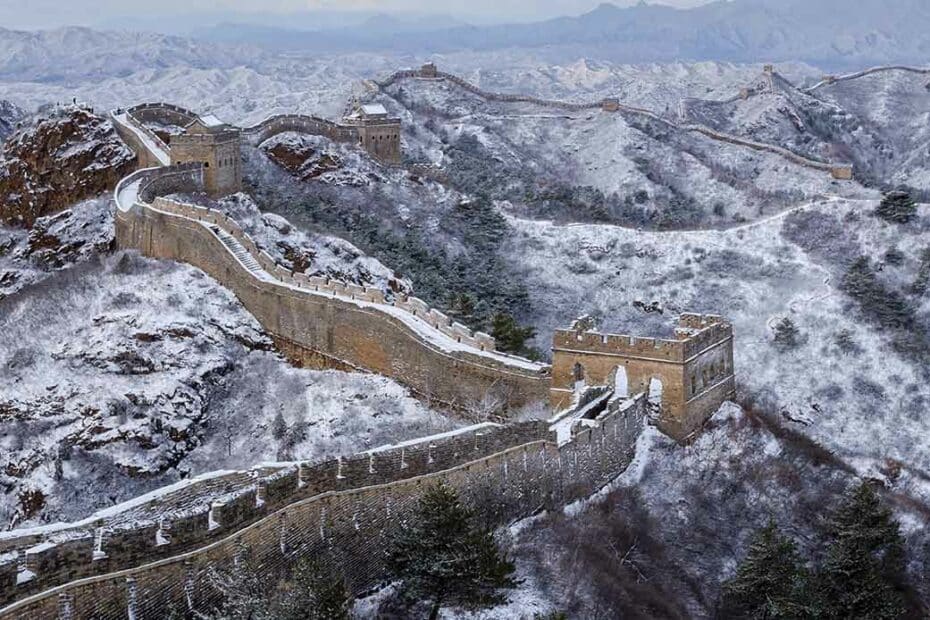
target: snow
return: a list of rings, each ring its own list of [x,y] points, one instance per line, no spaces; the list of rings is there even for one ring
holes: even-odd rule
[[[883,277],[897,277],[897,287],[907,287],[914,276],[925,241],[926,221],[905,228],[884,223],[871,215],[876,202],[834,198],[806,203],[780,215],[724,231],[645,232],[604,225],[560,225],[509,217],[516,232],[509,247],[509,257],[528,274],[539,347],[545,346],[555,328],[564,327],[565,317],[589,314],[603,318],[603,330],[616,333],[660,334],[669,329],[678,313],[686,311],[721,313],[733,322],[735,367],[742,390],[761,395],[789,419],[810,419],[804,432],[841,456],[865,455],[872,463],[892,457],[924,471],[930,464],[930,449],[916,439],[930,430],[919,411],[930,395],[920,367],[890,347],[888,337],[861,317],[838,287],[848,261],[862,254],[878,259],[892,246],[907,256],[902,267],[884,267]],[[772,320],[789,315],[809,340],[794,350],[780,353],[771,343]],[[811,250],[792,242],[785,231],[810,217]],[[842,329],[854,335],[861,351],[855,355],[843,355],[832,342]],[[637,299],[658,300],[666,312],[645,315],[631,304]],[[847,235],[849,250],[837,251],[837,235]],[[929,305],[925,295],[920,302],[920,314],[925,317]],[[574,265],[584,259],[586,268],[580,272]],[[870,385],[880,386],[880,395],[869,390]],[[927,205],[920,207],[925,219],[929,213]],[[596,255],[584,248],[599,248]]]
[[[122,112],[113,112],[111,115],[112,120],[126,130],[134,134],[145,146],[148,151],[164,166],[170,165],[170,154],[164,149],[162,145],[153,140],[149,134],[142,130],[130,121],[127,112]]]
[[[500,424],[485,422],[440,433],[423,438],[417,438],[405,441],[399,443],[389,444],[370,449],[366,453],[373,454],[400,448],[415,446],[427,442],[441,441],[465,434],[469,434],[478,433],[482,430],[488,430],[498,428],[502,428]]]
[[[221,127],[226,125],[226,123],[213,114],[206,114],[199,117],[199,121],[205,126],[211,128]]]
[[[0,319],[0,363],[6,380],[0,384],[0,404],[13,414],[0,424],[0,467],[22,468],[17,479],[9,478],[9,492],[0,497],[2,521],[20,526],[40,524],[18,513],[18,493],[25,489],[40,490],[46,497],[40,520],[78,520],[106,507],[173,483],[188,489],[186,479],[208,471],[247,469],[263,461],[312,460],[448,430],[458,424],[427,409],[400,386],[385,377],[295,369],[271,351],[271,343],[230,292],[194,268],[176,263],[143,259],[128,252],[102,258],[94,256],[59,275],[42,275],[47,283],[25,287],[5,300]],[[271,436],[272,420],[281,413],[290,431],[286,444]],[[142,504],[129,513],[144,516]],[[105,226],[112,233],[112,219]]]
[[[504,365],[540,373],[546,365],[515,356],[488,350],[482,350],[458,341],[438,330],[429,323],[405,310],[386,303],[378,303],[352,298],[344,295],[312,290],[274,279],[275,284],[303,294],[326,297],[336,297],[346,303],[391,315],[399,320],[426,342],[447,353],[459,352],[482,358],[493,360]],[[207,229],[215,234],[210,223],[200,222]],[[268,282],[268,274],[256,276]],[[158,211],[153,207],[148,207]]]
[[[360,108],[363,114],[368,115],[385,115],[388,113],[386,108],[380,104],[363,104]]]

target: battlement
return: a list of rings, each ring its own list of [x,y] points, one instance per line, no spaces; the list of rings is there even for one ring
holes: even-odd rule
[[[582,331],[569,329],[555,330],[553,342],[553,350],[578,351],[639,358],[659,361],[684,363],[688,358],[706,347],[732,337],[732,326],[721,317],[714,315],[683,314],[679,319],[679,324],[675,331],[676,340],[613,334],[605,334],[594,331]]]
[[[732,325],[721,316],[686,313],[679,317],[674,339],[646,338],[627,335],[605,334],[588,329],[580,322],[571,329],[556,330],[553,341],[552,384],[550,402],[554,409],[563,408],[575,400],[579,390],[591,386],[607,385],[627,392],[640,391],[648,393],[659,414],[659,427],[675,439],[685,440],[698,430],[703,422],[727,398],[732,396],[735,388],[733,370],[732,342],[733,334]]]
[[[280,572],[303,556],[315,556],[341,565],[329,567],[345,574],[354,593],[365,591],[386,576],[382,552],[423,489],[440,480],[458,489],[464,500],[485,511],[500,525],[589,495],[627,468],[646,415],[645,397],[641,396],[614,401],[598,417],[573,430],[569,439],[559,444],[549,423],[539,420],[503,425],[486,423],[319,462],[269,463],[248,471],[216,472],[181,482],[95,514],[86,520],[0,534],[0,606],[0,619],[58,618],[62,602],[71,610],[89,610],[94,617],[144,617],[185,601],[188,610],[203,609],[210,598],[208,568],[232,561],[247,545],[269,571]],[[338,539],[340,555],[319,553]]]
[[[400,294],[388,301],[381,289],[363,286],[326,276],[315,276],[294,272],[279,264],[266,252],[259,249],[250,236],[242,230],[239,224],[222,212],[197,205],[183,202],[161,196],[154,197],[147,183],[144,189],[155,209],[220,226],[237,240],[269,275],[282,282],[310,291],[395,307],[421,319],[431,327],[455,341],[480,351],[495,352],[496,344],[493,337],[480,331],[474,331],[462,324],[454,321],[437,309],[432,308],[417,297]],[[184,174],[195,169],[189,165],[177,172]]]

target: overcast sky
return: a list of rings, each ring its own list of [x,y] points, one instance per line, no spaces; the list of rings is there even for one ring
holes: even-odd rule
[[[0,26],[10,28],[50,28],[66,25],[96,25],[126,18],[158,18],[171,15],[195,12],[233,11],[240,12],[283,13],[318,9],[331,10],[370,10],[390,12],[403,11],[442,12],[478,22],[543,19],[556,16],[580,14],[596,7],[602,0],[313,0],[159,0],[155,2],[138,0],[0,0]],[[704,3],[708,0],[661,0],[662,4],[686,7]],[[615,4],[623,6],[632,4],[637,0],[614,0]]]

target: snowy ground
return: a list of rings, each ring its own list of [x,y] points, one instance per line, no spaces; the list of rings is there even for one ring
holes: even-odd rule
[[[57,519],[74,519],[191,474],[223,468],[246,468],[263,461],[279,459],[313,459],[449,429],[455,424],[423,407],[398,384],[378,376],[294,369],[273,351],[270,340],[229,291],[191,266],[142,258],[133,253],[100,254],[98,249],[81,256],[73,265],[55,272],[31,267],[20,231],[1,229],[0,238],[14,238],[14,250],[4,257],[5,269],[22,275],[18,281],[26,284],[0,302],[0,363],[5,381],[0,382],[0,416],[3,494],[0,498],[0,518],[6,524],[22,525]],[[112,230],[111,214],[99,221],[101,200],[76,207],[87,227],[73,225],[76,216],[60,215],[60,246],[66,247],[87,232],[92,240],[100,229]],[[64,234],[69,221],[77,237]]]
[[[541,347],[549,342],[553,329],[565,326],[571,317],[590,314],[601,318],[604,331],[642,335],[667,334],[680,311],[722,313],[735,324],[735,368],[742,393],[759,395],[810,436],[870,473],[890,457],[923,472],[930,468],[930,447],[922,439],[930,429],[923,413],[930,396],[921,362],[903,355],[891,346],[891,336],[864,319],[838,285],[849,264],[861,254],[871,257],[889,287],[906,291],[919,273],[921,252],[927,247],[928,207],[922,206],[923,220],[907,226],[888,224],[870,215],[874,201],[821,200],[759,223],[725,231],[651,233],[610,226],[560,225],[509,218],[515,231],[510,254],[527,278]],[[793,350],[781,351],[772,343],[772,325],[782,317],[790,317],[802,333],[802,343]],[[907,297],[916,309],[920,324],[926,325],[930,304],[926,294]],[[634,301],[658,302],[664,313],[645,314],[632,305]],[[838,335],[846,330],[856,346],[846,353],[835,343]],[[903,255],[900,265],[887,264],[883,257],[893,247]]]
[[[317,276],[326,276],[363,285],[375,286],[389,294],[410,290],[410,283],[398,277],[394,272],[379,261],[366,255],[354,245],[340,238],[301,231],[282,216],[272,213],[262,213],[253,199],[243,192],[222,198],[212,205],[230,216],[249,234],[261,250],[265,250],[278,262],[295,271]],[[204,203],[203,197],[195,197],[193,201],[197,204]]]
[[[687,227],[721,227],[764,218],[805,199],[824,194],[840,194],[858,199],[876,194],[854,182],[837,182],[826,172],[800,166],[778,155],[728,144],[634,115],[605,113],[599,110],[567,112],[523,104],[489,102],[446,81],[410,80],[391,87],[383,102],[405,119],[405,151],[415,158],[454,168],[456,153],[448,154],[448,146],[464,135],[475,136],[494,165],[512,173],[513,191],[496,188],[495,197],[523,203],[525,189],[518,180],[526,174],[539,185],[554,184],[594,188],[621,201],[651,213],[685,209],[689,214]],[[674,106],[667,116],[676,121]],[[663,114],[664,107],[651,108]]]

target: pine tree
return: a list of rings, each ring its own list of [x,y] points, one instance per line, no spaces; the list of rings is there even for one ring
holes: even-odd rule
[[[917,206],[915,202],[908,192],[904,191],[893,191],[884,195],[880,203],[875,212],[878,216],[888,221],[896,223],[907,223],[913,220],[917,214]]]
[[[272,434],[273,438],[279,441],[283,440],[286,436],[288,431],[288,427],[283,415],[283,412],[279,409],[275,415],[272,424]]]
[[[271,620],[275,618],[269,596],[274,587],[274,583],[266,573],[260,570],[247,552],[236,564],[227,569],[214,569],[208,575],[208,581],[222,595],[222,603],[215,613],[207,617],[213,620]]]
[[[279,588],[279,592],[276,597],[275,616],[276,620],[347,620],[350,616],[351,598],[343,578],[329,574],[319,562],[309,558],[298,564],[291,575]]]
[[[802,616],[803,607],[802,603],[805,573],[801,567],[795,544],[788,538],[781,536],[773,520],[756,534],[745,557],[734,576],[723,585],[721,604],[721,617],[762,619],[797,618]]]
[[[475,527],[471,512],[461,503],[455,490],[441,483],[426,491],[419,503],[414,518],[400,533],[389,556],[389,566],[396,577],[401,580],[400,594],[409,602],[431,601],[430,620],[435,619],[443,604],[449,603],[472,607],[488,606],[505,600],[498,590],[516,587],[517,583],[511,576],[515,566],[499,552],[491,531]]]
[[[525,348],[525,341],[535,335],[536,331],[533,327],[520,327],[512,316],[508,314],[501,313],[493,316],[492,327],[492,335],[495,339],[499,350],[514,353],[522,353]]]
[[[781,349],[789,349],[794,348],[800,343],[800,333],[798,329],[790,318],[785,317],[774,326],[774,343]]]
[[[903,600],[897,586],[903,573],[904,551],[898,523],[893,519],[890,509],[884,506],[870,484],[864,482],[853,490],[830,520],[830,534],[831,540],[819,579],[819,605],[822,616],[829,618],[851,618],[877,620],[900,618],[904,612]]]

